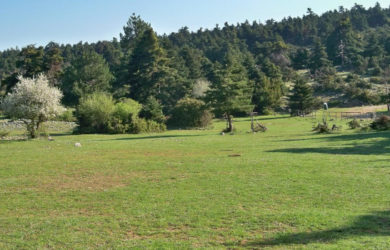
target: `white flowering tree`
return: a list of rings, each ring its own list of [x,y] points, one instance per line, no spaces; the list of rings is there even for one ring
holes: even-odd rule
[[[4,99],[1,104],[3,111],[9,116],[16,119],[21,119],[26,124],[28,132],[31,138],[36,138],[41,124],[46,121],[62,113],[64,110],[60,103],[62,96],[63,96],[61,92],[58,88],[49,86],[49,82],[46,76],[41,74],[34,78],[26,78],[19,76],[19,81],[11,92]]]

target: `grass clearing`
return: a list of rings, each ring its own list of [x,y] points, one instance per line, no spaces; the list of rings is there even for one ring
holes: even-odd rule
[[[269,128],[266,133],[247,133],[250,129],[250,118],[237,119],[235,124],[240,132],[233,135],[219,135],[225,123],[217,121],[211,131],[178,130],[152,135],[55,135],[52,142],[44,140],[20,141],[0,141],[0,248],[126,248],[131,247],[146,248],[319,248],[324,249],[367,248],[390,249],[390,132],[375,132],[363,133],[350,130],[344,121],[343,131],[332,134],[321,135],[311,132],[314,120],[284,116],[267,116],[259,120]],[[82,148],[73,147],[75,142],[81,142]]]

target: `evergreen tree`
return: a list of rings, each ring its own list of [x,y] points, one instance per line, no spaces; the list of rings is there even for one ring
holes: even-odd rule
[[[371,27],[383,26],[384,25],[388,23],[388,17],[387,17],[385,12],[382,9],[379,3],[377,2],[375,6],[375,7],[369,9],[368,12],[368,22]]]
[[[36,49],[34,45],[29,45],[21,50],[20,55],[20,59],[17,63],[17,67],[21,68],[21,71],[24,77],[28,77],[31,78],[38,75],[40,73],[44,72],[45,68],[44,67],[44,54],[43,47],[39,47],[37,48]]]
[[[355,32],[353,31],[351,23],[349,18],[344,18],[346,19],[342,19],[334,31],[330,35],[327,41],[327,53],[330,59],[337,64],[342,66],[349,65],[352,61],[358,54],[361,50],[361,44]]]
[[[144,104],[143,103],[142,108],[140,114],[139,114],[141,118],[144,118],[148,120],[152,120],[157,122],[160,123],[164,123],[165,121],[165,117],[162,110],[162,106],[156,98],[152,96],[148,97]]]
[[[132,53],[128,67],[129,82],[131,87],[130,96],[134,99],[143,103],[150,96],[157,97],[161,92],[161,90],[164,86],[167,75],[169,70],[167,65],[168,61],[165,51],[159,44],[157,36],[152,29],[147,29],[136,43],[133,53]]]
[[[309,50],[305,48],[299,48],[293,57],[292,62],[293,60],[293,64],[292,66],[297,70],[304,69],[308,68],[309,64],[310,54]]]
[[[283,96],[284,83],[283,83],[281,75],[280,70],[277,66],[268,60],[264,60],[262,67],[254,63],[253,59],[249,55],[245,61],[248,71],[249,78],[253,84],[253,89],[252,102],[255,107],[255,111],[259,112],[263,114],[267,114],[280,106],[281,97]]]
[[[45,47],[44,64],[46,75],[51,85],[54,86],[58,85],[62,73],[63,59],[61,51],[61,50],[58,44],[51,42]]]
[[[253,90],[247,77],[247,73],[244,67],[239,63],[237,58],[230,52],[227,52],[223,65],[217,63],[211,78],[210,76],[211,85],[206,97],[207,101],[217,114],[224,114],[228,122],[228,126],[226,132],[233,132],[233,126],[232,115],[236,113],[245,112],[247,113],[253,111],[253,106],[251,103],[251,98]]]
[[[297,78],[299,79],[296,79],[292,94],[289,98],[289,106],[291,110],[291,115],[306,114],[312,111],[315,107],[316,101],[315,103],[315,99],[313,96],[313,90],[309,84],[302,78]]]
[[[62,88],[65,95],[64,102],[68,104],[77,104],[79,98],[85,95],[90,94],[97,92],[108,91],[111,86],[110,84],[114,78],[111,73],[108,65],[102,56],[91,50],[86,50],[88,51],[84,51],[80,57],[73,60],[70,66],[65,70],[64,75],[62,81]]]
[[[129,54],[135,46],[137,42],[137,41],[142,35],[145,31],[151,29],[151,25],[142,20],[140,16],[138,16],[133,13],[131,17],[129,19],[127,23],[123,28],[123,33],[120,34],[120,44],[125,54]]]
[[[312,73],[322,68],[323,67],[328,67],[332,65],[328,59],[328,56],[326,52],[325,48],[319,39],[316,39],[315,43],[314,41],[314,46],[312,54],[310,58],[310,63],[309,67]]]
[[[364,53],[366,57],[375,57],[382,58],[384,54],[384,50],[383,46],[380,45],[379,39],[377,34],[371,34],[368,40],[368,42]]]

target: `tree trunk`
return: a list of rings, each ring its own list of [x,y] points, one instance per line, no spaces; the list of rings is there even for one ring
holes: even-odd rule
[[[37,137],[36,134],[35,122],[33,119],[30,124],[28,126],[28,131],[30,135],[31,138],[34,139]]]
[[[38,120],[37,124],[35,124],[35,120],[33,119],[32,118],[30,122],[25,122],[27,127],[27,130],[31,139],[33,139],[37,138],[37,133],[39,129],[41,121],[40,123]]]
[[[233,125],[232,116],[229,114],[227,114],[228,126],[228,131],[226,132],[233,132]]]
[[[38,119],[38,121],[36,127],[36,132],[38,133],[39,137],[40,135],[39,136],[40,130],[39,132],[41,123]]]

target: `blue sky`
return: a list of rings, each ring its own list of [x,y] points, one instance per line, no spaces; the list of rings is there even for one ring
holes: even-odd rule
[[[29,44],[44,45],[51,41],[62,43],[76,43],[80,41],[94,42],[100,40],[109,40],[118,36],[129,17],[133,13],[140,15],[143,19],[152,24],[153,28],[160,34],[177,31],[180,27],[187,26],[192,30],[197,30],[201,28],[213,28],[217,24],[223,25],[226,21],[230,23],[258,20],[263,22],[271,18],[278,20],[288,16],[302,16],[309,7],[318,14],[333,9],[337,9],[341,4],[348,9],[356,3],[369,7],[378,2],[384,7],[390,7],[390,0],[303,0],[159,0],[0,0],[0,50],[12,47],[22,47]]]

